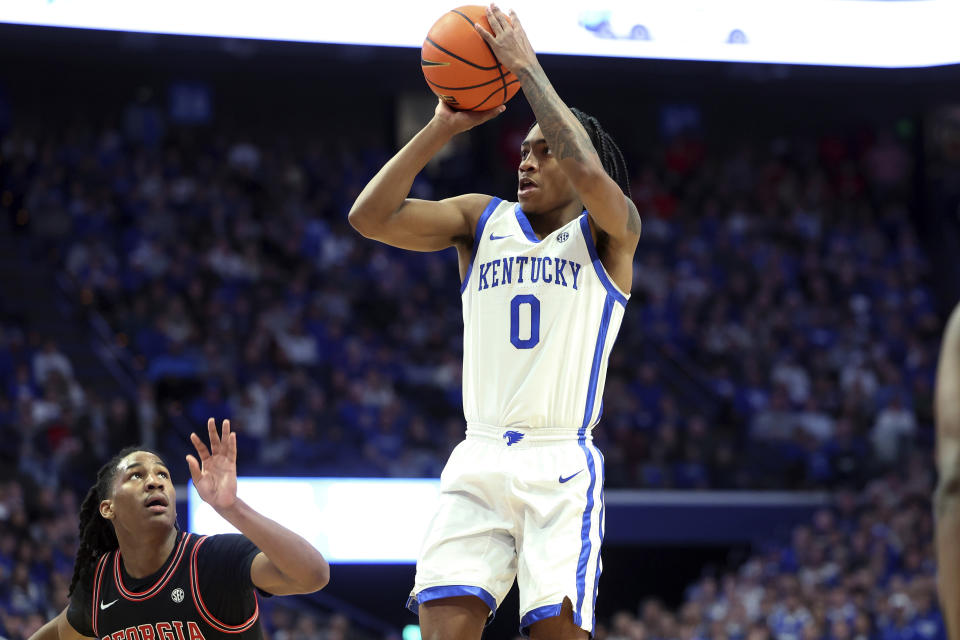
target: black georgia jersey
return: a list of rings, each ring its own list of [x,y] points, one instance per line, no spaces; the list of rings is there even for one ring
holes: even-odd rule
[[[130,577],[123,568],[122,558],[118,550],[103,555],[97,563],[92,582],[84,590],[77,589],[71,598],[68,620],[78,632],[103,640],[207,640],[227,637],[233,640],[259,640],[263,638],[260,622],[256,590],[250,578],[250,564],[259,550],[246,537],[234,534],[211,536],[181,533],[168,560],[155,574],[139,580]]]

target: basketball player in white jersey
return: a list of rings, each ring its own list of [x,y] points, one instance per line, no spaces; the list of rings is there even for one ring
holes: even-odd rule
[[[455,246],[458,250],[464,325],[463,400],[467,437],[453,452],[441,476],[441,502],[424,541],[408,606],[419,615],[425,640],[479,638],[485,624],[517,578],[520,589],[521,629],[536,639],[587,638],[592,633],[603,529],[603,459],[592,443],[591,430],[600,418],[606,368],[631,289],[632,261],[640,233],[640,218],[628,194],[627,174],[620,151],[594,118],[566,107],[548,81],[515,14],[508,18],[492,4],[487,13],[492,32],[477,28],[502,64],[517,76],[538,121],[521,145],[517,204],[475,193],[434,202],[406,198],[416,175],[451,138],[503,112],[503,107],[483,113],[455,112],[439,102],[432,120],[378,172],[358,197],[349,214],[350,223],[364,236],[401,248],[429,252]]]
[[[948,321],[943,337],[937,375],[935,398],[936,444],[936,463],[939,479],[934,499],[936,522],[935,534],[937,555],[938,591],[947,633],[950,640],[960,640],[960,543],[960,445],[960,305],[957,305]]]

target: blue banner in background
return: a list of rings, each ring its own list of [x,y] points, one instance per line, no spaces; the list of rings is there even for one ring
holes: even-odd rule
[[[830,504],[829,494],[822,493],[787,492],[679,491],[609,491],[606,495],[606,517],[605,544],[653,545],[669,544],[682,545],[720,545],[758,542],[785,535],[798,524],[810,522],[815,511]]]

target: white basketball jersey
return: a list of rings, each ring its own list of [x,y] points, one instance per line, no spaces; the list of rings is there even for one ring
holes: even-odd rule
[[[464,325],[463,400],[466,423],[498,427],[561,428],[583,436],[599,421],[609,354],[617,336],[629,295],[620,291],[606,273],[595,248],[586,213],[538,241],[519,204],[493,199],[477,223],[472,262],[461,287]]]

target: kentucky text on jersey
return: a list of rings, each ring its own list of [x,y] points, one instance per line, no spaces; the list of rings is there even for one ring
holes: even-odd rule
[[[507,284],[537,283],[551,284],[578,289],[578,279],[582,265],[565,259],[547,256],[540,257],[510,256],[479,264],[478,291]]]
[[[100,640],[206,640],[198,624],[192,621],[172,621],[170,622],[158,622],[154,624],[143,624],[126,628],[105,636]]]

